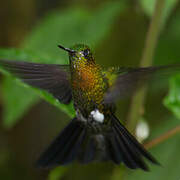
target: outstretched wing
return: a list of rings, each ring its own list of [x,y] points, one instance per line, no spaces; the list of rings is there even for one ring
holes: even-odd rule
[[[121,99],[131,94],[138,88],[142,86],[142,85],[153,77],[157,75],[159,77],[166,77],[169,75],[175,74],[176,73],[180,73],[180,66],[179,64],[177,65],[162,66],[156,67],[134,68],[120,68],[118,71],[112,72],[112,76],[115,76],[113,82],[105,95],[104,99],[105,103],[112,103],[116,101],[117,99]]]
[[[66,104],[70,103],[70,102],[72,98],[71,87],[69,81],[69,74],[68,69],[69,71],[69,66],[67,65],[44,64],[33,63],[17,61],[1,60],[0,61],[0,66],[1,66],[5,69],[19,78],[24,82],[34,87],[36,87],[47,91],[50,93],[62,103]]]

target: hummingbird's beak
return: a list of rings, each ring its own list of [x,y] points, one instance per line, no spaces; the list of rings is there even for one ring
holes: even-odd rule
[[[58,45],[58,47],[68,52],[68,53],[72,53],[71,54],[76,52],[77,51],[67,48],[63,47],[62,45]]]

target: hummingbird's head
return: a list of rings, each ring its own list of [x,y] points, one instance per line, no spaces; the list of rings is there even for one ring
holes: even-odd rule
[[[90,49],[87,45],[82,44],[78,44],[76,45],[75,45],[70,48],[64,48],[63,46],[59,45],[57,46],[60,48],[68,52],[69,54],[70,64],[83,63],[93,63],[94,61],[94,59],[92,53]]]

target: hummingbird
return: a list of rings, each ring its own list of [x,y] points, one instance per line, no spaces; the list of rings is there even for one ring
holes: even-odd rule
[[[176,65],[144,67],[139,67],[135,68],[131,67],[113,67],[106,69],[97,64],[91,50],[87,45],[81,44],[77,44],[70,48],[66,48],[61,45],[57,46],[67,52],[69,56],[69,65],[47,64],[42,64],[18,61],[0,60],[0,65],[5,69],[27,84],[40,89],[45,90],[54,96],[60,103],[67,104],[73,101],[74,108],[76,113],[75,117],[71,120],[69,124],[65,127],[41,156],[37,162],[37,165],[42,168],[50,168],[61,165],[66,165],[76,160],[83,164],[89,163],[93,161],[111,161],[116,164],[124,163],[124,165],[131,169],[137,169],[139,168],[145,171],[150,170],[144,160],[146,159],[154,164],[159,165],[159,163],[136,139],[124,126],[115,115],[116,109],[116,102],[134,92],[137,88],[143,84],[153,76],[157,74],[159,75],[170,74],[173,72],[180,72],[180,65]]]

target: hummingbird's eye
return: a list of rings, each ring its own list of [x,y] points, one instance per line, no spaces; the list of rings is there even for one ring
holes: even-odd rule
[[[88,57],[89,53],[89,50],[87,49],[85,49],[83,53],[84,55],[84,57]]]

